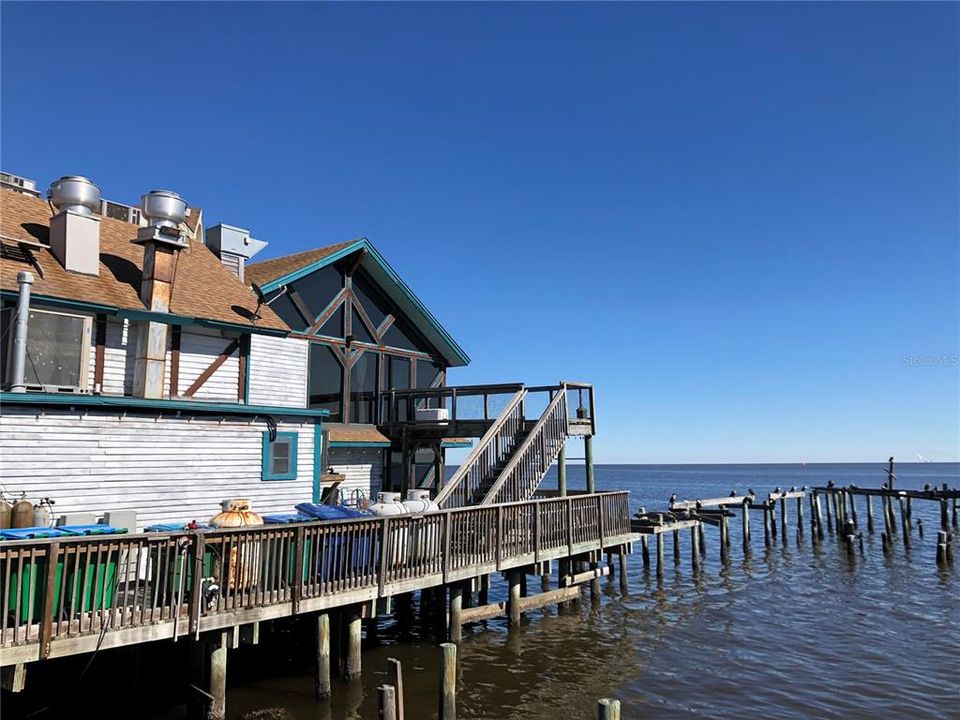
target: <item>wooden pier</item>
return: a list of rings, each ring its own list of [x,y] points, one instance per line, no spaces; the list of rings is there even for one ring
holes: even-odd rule
[[[626,492],[599,492],[502,504],[459,508],[427,514],[207,531],[9,541],[0,544],[2,611],[0,619],[0,666],[21,674],[25,663],[159,640],[192,641],[200,657],[197,695],[215,718],[223,715],[227,651],[243,642],[255,643],[262,621],[312,613],[317,615],[318,697],[330,696],[329,611],[340,608],[347,640],[345,677],[359,676],[361,619],[375,616],[390,598],[415,591],[450,591],[449,637],[459,639],[461,624],[506,614],[515,626],[523,612],[545,604],[566,602],[579,596],[580,588],[606,571],[569,572],[572,563],[591,563],[597,569],[604,554],[625,554],[633,540]],[[490,573],[504,573],[511,587],[507,602],[462,608],[463,589],[481,589]],[[554,560],[562,561],[556,588],[532,596],[520,592],[527,574],[548,575]]]

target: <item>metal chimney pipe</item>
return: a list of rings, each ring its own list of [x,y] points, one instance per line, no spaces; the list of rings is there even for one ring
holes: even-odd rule
[[[34,275],[27,271],[20,271],[17,276],[19,288],[11,370],[11,392],[26,393],[25,374],[28,322],[31,286],[34,282]]]

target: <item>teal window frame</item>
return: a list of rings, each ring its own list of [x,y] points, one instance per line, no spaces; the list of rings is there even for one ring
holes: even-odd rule
[[[297,479],[298,432],[276,432],[275,441],[271,441],[269,431],[263,431],[262,436],[262,472],[261,477],[262,481],[288,481]],[[272,460],[272,446],[278,440],[289,440],[290,454],[290,465],[287,473],[275,473],[271,472]]]

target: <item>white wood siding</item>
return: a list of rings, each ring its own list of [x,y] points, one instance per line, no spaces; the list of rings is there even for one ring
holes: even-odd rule
[[[181,333],[181,338],[178,388],[181,398],[197,379],[217,358],[237,335],[225,337],[219,332],[203,332],[193,328],[188,330],[185,326]],[[231,402],[238,402],[239,368],[239,347],[226,360],[204,383],[191,397],[197,400],[215,400]],[[171,353],[168,349],[165,371],[165,386],[169,394],[169,377],[171,358]]]
[[[249,367],[249,404],[290,407],[306,407],[308,372],[308,340],[277,337],[262,335],[252,335],[251,340]]]
[[[110,395],[132,395],[133,373],[135,363],[136,341],[135,325],[126,320],[108,319],[106,323],[106,338],[104,354],[104,370],[101,394]],[[92,342],[90,355],[88,388],[94,389],[94,382],[96,345]]]
[[[328,462],[335,472],[343,474],[346,478],[340,487],[343,502],[353,502],[354,490],[362,492],[362,498],[374,501],[382,486],[383,449],[368,447],[330,447],[328,455]]]
[[[55,501],[54,513],[85,512],[99,515],[108,510],[136,510],[139,528],[159,522],[206,521],[218,512],[221,499],[236,497],[251,498],[253,510],[263,513],[293,511],[295,504],[312,500],[314,461],[314,426],[312,418],[277,418],[280,431],[298,431],[297,479],[289,481],[261,481],[261,466],[263,422],[245,419],[198,416],[181,418],[144,412],[90,411],[85,412],[5,406],[0,417],[0,440],[3,450],[0,478],[8,493],[18,495],[25,491],[32,502],[47,496]]]

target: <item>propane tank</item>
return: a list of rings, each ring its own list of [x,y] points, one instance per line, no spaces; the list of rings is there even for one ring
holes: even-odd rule
[[[395,492],[380,492],[377,497],[377,502],[368,507],[368,511],[375,515],[384,516],[406,514],[410,514],[410,509],[405,506],[401,501],[401,493]]]
[[[0,530],[11,528],[11,515],[13,506],[7,501],[5,497],[0,496]]]
[[[41,498],[39,504],[34,507],[34,515],[33,522],[35,527],[52,527],[54,523],[54,518],[52,510],[53,501],[48,498]]]
[[[439,506],[435,502],[431,500],[431,494],[430,490],[422,489],[412,489],[407,491],[407,497],[403,504],[412,513],[434,512],[439,510]]]
[[[34,508],[31,502],[26,499],[26,492],[21,497],[13,506],[11,514],[11,524],[12,528],[25,528],[34,526]]]
[[[226,499],[221,502],[222,511],[213,517],[209,522],[212,527],[221,528],[253,526],[259,526],[264,524],[261,516],[250,509],[250,499]]]

